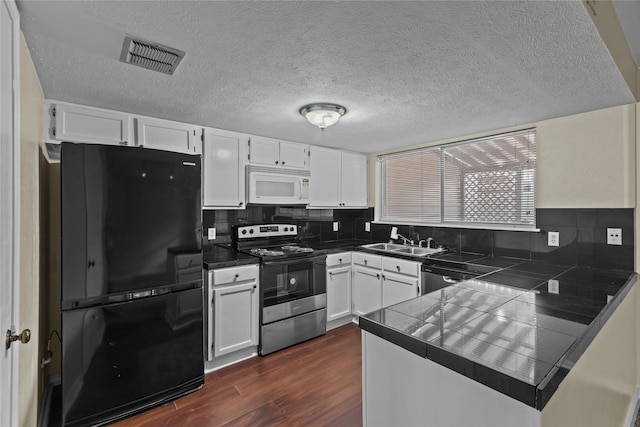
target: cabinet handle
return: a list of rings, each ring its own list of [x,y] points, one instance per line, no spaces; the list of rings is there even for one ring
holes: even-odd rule
[[[282,165],[285,165],[285,161],[282,161]]]
[[[366,265],[368,264],[368,260],[365,259],[364,262],[365,266]]]
[[[128,145],[128,141],[120,141],[120,145]]]
[[[342,258],[340,258],[339,261],[342,265]]]
[[[380,278],[380,274],[376,274],[376,278],[380,279],[378,278]],[[384,276],[383,277],[384,279]]]
[[[243,202],[240,202],[238,205],[238,207],[242,207],[243,206]]]
[[[401,270],[400,266],[398,264],[396,267],[398,272],[402,271]]]
[[[275,161],[276,166],[278,163],[279,165],[279,161]]]
[[[235,279],[238,279],[239,278],[239,274],[235,274]]]
[[[385,275],[383,273],[382,278],[383,280],[387,280]]]
[[[257,285],[253,285],[253,289],[257,289]]]

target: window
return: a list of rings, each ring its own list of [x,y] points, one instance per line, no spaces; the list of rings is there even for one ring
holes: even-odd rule
[[[381,211],[380,220],[384,222],[498,228],[535,228],[536,134],[535,128],[522,131],[438,146],[379,156],[381,184],[380,189]]]

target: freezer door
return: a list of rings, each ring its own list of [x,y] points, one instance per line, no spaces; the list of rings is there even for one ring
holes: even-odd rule
[[[66,311],[62,313],[63,331],[63,360],[62,379],[63,401],[63,425],[92,425],[110,421],[164,402],[199,388],[204,382],[203,317],[203,292],[200,288],[182,292],[140,299],[128,302],[98,307]]]

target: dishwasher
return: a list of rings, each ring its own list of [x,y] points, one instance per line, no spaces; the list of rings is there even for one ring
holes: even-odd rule
[[[476,277],[484,273],[466,270],[464,264],[454,267],[447,265],[432,263],[426,263],[421,266],[421,294],[423,295],[452,285],[453,284]]]

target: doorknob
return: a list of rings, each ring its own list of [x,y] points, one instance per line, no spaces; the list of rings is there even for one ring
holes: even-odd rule
[[[6,337],[6,349],[10,349],[11,343],[18,340],[24,344],[28,343],[29,342],[31,337],[31,333],[30,329],[25,329],[18,335],[12,335],[11,330],[7,330]]]

